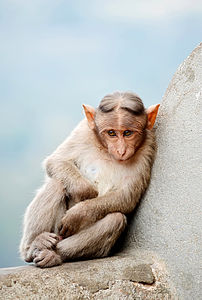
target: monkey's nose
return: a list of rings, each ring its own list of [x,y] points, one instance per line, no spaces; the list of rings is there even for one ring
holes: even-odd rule
[[[117,152],[120,157],[123,157],[125,155],[126,151],[126,149],[118,149]]]

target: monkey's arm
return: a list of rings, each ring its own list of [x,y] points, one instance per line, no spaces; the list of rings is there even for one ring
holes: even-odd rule
[[[92,138],[89,138],[88,135],[93,135],[88,127],[86,120],[82,120],[79,124],[73,131],[69,137],[48,157],[45,160],[43,164],[49,177],[53,178],[59,181],[63,185],[67,192],[67,195],[74,199],[75,202],[78,202],[82,200],[89,199],[96,197],[98,194],[96,189],[89,180],[82,175],[77,166],[77,163],[81,155],[84,145],[86,149],[91,146]],[[87,145],[86,140],[90,140]]]
[[[75,202],[79,202],[86,199],[90,199],[96,197],[98,194],[95,188],[90,182],[89,180],[82,176],[79,170],[76,166],[72,161],[65,160],[59,157],[53,157],[55,156],[47,158],[45,163],[48,176],[54,178],[62,183],[67,192],[68,195],[73,198]]]
[[[133,211],[141,196],[149,184],[151,169],[152,160],[147,160],[144,164],[141,162],[137,167],[132,181],[121,188],[117,188],[116,190],[109,192],[102,196],[85,201],[77,204],[72,208],[68,210],[62,220],[62,228],[60,234],[64,236],[68,236],[74,234],[84,228],[94,223],[105,216],[110,213],[116,212],[120,212],[124,214],[127,214]]]
[[[123,190],[119,190],[107,193],[105,195],[78,203],[75,206],[68,210],[62,220],[62,227],[59,234],[66,237],[72,235],[94,223],[98,220],[103,218],[105,216],[110,213],[116,212],[120,212],[124,214],[130,213],[134,209],[140,198],[143,191],[138,188],[131,192],[127,192]]]

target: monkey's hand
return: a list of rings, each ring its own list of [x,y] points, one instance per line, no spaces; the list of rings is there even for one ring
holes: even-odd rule
[[[62,224],[60,228],[60,235],[64,237],[68,237],[78,232],[92,224],[96,222],[97,218],[96,217],[96,212],[90,208],[85,201],[77,204],[71,208],[72,209],[67,210],[65,215],[62,219]]]
[[[76,182],[69,187],[67,191],[67,195],[71,195],[69,196],[77,203],[84,200],[89,199],[95,198],[98,196],[98,192],[92,184],[86,179],[82,177],[80,177]]]

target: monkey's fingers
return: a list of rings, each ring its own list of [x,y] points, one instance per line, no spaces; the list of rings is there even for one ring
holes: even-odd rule
[[[49,236],[59,241],[60,237],[54,233],[50,233]]]
[[[56,245],[59,241],[59,238],[55,239],[57,238],[52,238],[50,236],[48,240],[43,240],[42,242],[43,246],[49,249],[50,249],[56,246]]]
[[[58,236],[54,233],[47,232],[43,232],[36,238],[34,244],[35,248],[41,249],[47,248],[49,249],[54,248],[59,241],[59,236]]]

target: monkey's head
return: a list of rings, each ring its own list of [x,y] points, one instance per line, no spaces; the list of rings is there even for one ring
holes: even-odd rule
[[[152,129],[158,112],[159,104],[151,106],[146,110],[139,96],[130,92],[120,93],[122,92],[116,92],[106,96],[102,99],[98,108],[96,109],[87,105],[83,105],[85,113],[89,126],[98,137],[103,146],[107,149],[109,154],[117,161],[122,162],[129,160],[133,156],[144,140],[146,131]]]

